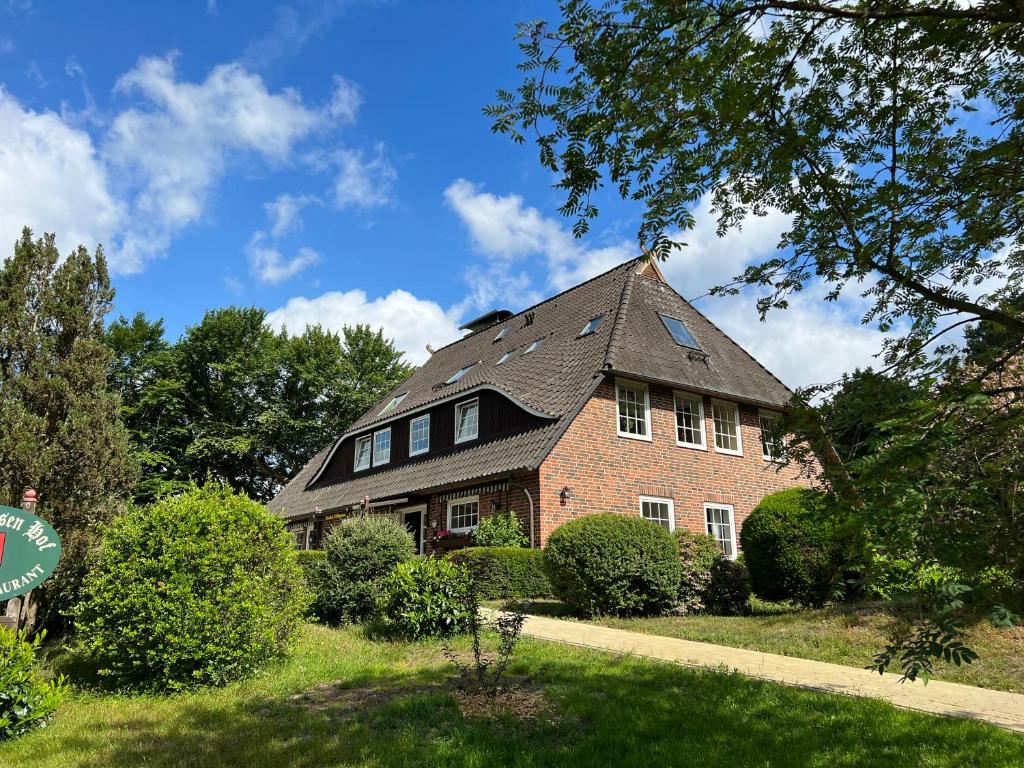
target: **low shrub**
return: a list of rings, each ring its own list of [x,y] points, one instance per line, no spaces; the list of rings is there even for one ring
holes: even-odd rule
[[[678,549],[681,571],[677,600],[675,611],[680,614],[699,613],[706,608],[705,601],[706,593],[711,583],[712,566],[723,557],[721,546],[711,534],[696,534],[686,529],[677,529],[674,534]]]
[[[963,577],[958,570],[935,563],[924,563],[906,558],[893,557],[876,553],[871,559],[867,572],[867,595],[871,598],[884,600],[928,596],[935,594],[944,583],[961,581]]]
[[[719,556],[711,566],[709,584],[704,596],[705,607],[708,612],[717,615],[742,615],[748,613],[751,590],[748,571],[744,563]]]
[[[555,594],[572,610],[582,615],[647,615],[661,613],[671,608],[677,599],[680,582],[680,561],[676,541],[670,533],[658,524],[641,518],[614,514],[587,515],[562,525],[552,533],[544,550],[545,568]]]
[[[383,580],[378,605],[381,624],[385,633],[403,638],[414,639],[433,636],[450,636],[467,630],[474,612],[471,575],[466,567],[441,558],[419,557],[401,563]]]
[[[0,627],[0,741],[15,738],[35,728],[45,726],[64,697],[66,688],[63,676],[53,681],[44,679],[37,667],[35,656],[45,633],[39,633],[30,641],[25,629],[17,632]]]
[[[207,684],[220,685],[246,676],[265,663],[282,656],[298,637],[307,596],[292,542],[280,519],[269,513],[264,506],[222,485],[212,484],[202,487],[193,486],[178,496],[167,497],[148,507],[134,508],[108,525],[83,586],[83,598],[75,611],[82,650],[95,660],[99,672],[124,685],[161,690],[178,690]]]
[[[511,509],[503,512],[498,512],[480,520],[478,527],[474,535],[474,546],[496,548],[527,547],[529,542],[518,516]]]
[[[412,536],[402,524],[386,516],[362,516],[342,521],[330,529],[323,539],[324,558],[314,570],[314,610],[321,619],[331,623],[347,623],[363,621],[373,616],[382,581],[394,570],[395,566],[414,557],[415,545]]]
[[[766,496],[742,524],[740,538],[753,592],[763,599],[777,601],[790,599],[808,605],[819,605],[830,599],[842,580],[846,549],[838,523],[827,507],[823,493],[807,489],[790,489]]]
[[[324,550],[314,549],[308,550],[296,550],[296,560],[300,567],[304,583],[310,596],[310,600],[306,613],[307,618],[316,618],[315,597],[320,590],[318,581],[325,556]]]
[[[544,569],[544,559],[542,550],[514,547],[474,547],[453,552],[449,556],[450,561],[467,566],[473,577],[479,598],[485,600],[523,598],[543,598],[552,596],[552,588]]]

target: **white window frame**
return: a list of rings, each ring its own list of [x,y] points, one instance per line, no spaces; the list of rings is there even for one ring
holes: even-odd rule
[[[731,556],[726,555],[729,559],[734,560],[738,558],[737,536],[735,514],[734,506],[730,504],[707,502],[703,503],[705,532],[713,536],[720,545],[721,541],[713,531],[709,530],[708,515],[709,508],[725,510],[729,513],[730,541],[732,552]]]
[[[374,467],[389,464],[393,445],[392,442],[391,427],[390,427],[373,432],[373,441],[372,448],[373,458],[372,463]],[[386,433],[388,436],[388,446],[387,457],[383,460],[379,458],[377,447],[377,437]]]
[[[712,429],[712,435],[714,442],[715,453],[738,456],[743,456],[743,449],[740,407],[738,403],[717,399],[712,399],[712,409],[711,413]],[[732,408],[735,415],[734,423],[736,428],[737,450],[728,449],[719,447],[717,438],[718,434],[714,416],[714,409],[716,405],[728,408]]]
[[[764,420],[773,420],[781,423],[783,419],[783,415],[779,412],[762,409],[759,409],[758,416],[758,421],[761,432],[762,457],[766,462],[773,463],[785,463],[786,459],[785,454],[785,436],[782,436],[782,456],[772,456],[767,453],[767,443],[764,438]]]
[[[669,532],[673,532],[675,529],[674,500],[671,498],[640,495],[639,500],[640,514],[641,518],[661,525],[660,521],[645,517],[643,508],[645,503],[651,503],[666,504],[668,508],[668,514]]]
[[[673,408],[675,419],[675,437],[677,446],[706,451],[708,450],[704,406],[704,398],[700,395],[684,391],[673,391]],[[698,444],[684,441],[679,439],[680,429],[678,404],[680,399],[695,401],[698,405],[699,432],[702,442]]]
[[[479,404],[479,398],[473,398],[456,404],[454,409],[455,421],[454,427],[455,431],[455,436],[454,443],[458,444],[477,439],[479,435],[480,409]],[[459,436],[460,409],[475,404],[477,416],[475,427],[473,434],[469,436]]]
[[[430,412],[429,413],[410,419],[409,426],[409,457],[423,454],[428,452],[430,448]],[[427,442],[426,447],[416,450],[413,449],[414,429],[416,423],[426,421],[427,429]]]
[[[649,442],[653,441],[651,425],[650,398],[649,388],[646,384],[628,379],[616,379],[615,386],[615,421],[617,436]],[[645,427],[646,435],[640,435],[621,430],[620,425],[620,390],[624,387],[641,389],[644,394]]]
[[[480,519],[480,510],[479,495],[475,496],[468,496],[449,499],[447,502],[447,513],[446,520],[448,529],[453,533],[465,533],[473,531],[478,527]],[[477,523],[471,526],[456,528],[452,528],[452,510],[455,505],[476,503],[477,507]]]
[[[363,471],[370,468],[372,464],[373,442],[372,435],[366,435],[355,439],[354,444],[353,467],[353,472]],[[359,466],[360,448],[360,444],[364,442],[369,443],[369,450],[366,457],[366,465]]]

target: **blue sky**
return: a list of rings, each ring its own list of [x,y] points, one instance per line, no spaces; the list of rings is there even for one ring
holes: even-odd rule
[[[561,199],[533,150],[492,134],[481,110],[499,87],[515,87],[519,53],[513,38],[516,21],[556,15],[554,3],[292,2],[287,4],[196,0],[173,3],[46,3],[41,0],[0,0],[0,239],[12,243],[23,225],[57,233],[61,247],[102,242],[113,267],[117,313],[163,317],[172,337],[199,320],[206,309],[235,304],[264,306],[273,322],[298,329],[308,321],[332,326],[364,321],[383,327],[416,363],[423,360],[427,343],[437,346],[457,337],[460,322],[497,306],[518,309],[635,255],[638,210],[610,195],[599,201],[603,213],[590,236],[577,242],[556,211]],[[857,303],[825,306],[813,290],[764,325],[758,321],[751,296],[703,300],[697,305],[791,386],[822,382],[869,361],[879,342],[877,333],[859,326]],[[717,239],[712,214],[704,202],[696,205],[698,228],[684,237],[689,246],[664,268],[671,281],[686,297],[695,297],[773,250],[786,219],[777,215],[749,222],[742,231]]]

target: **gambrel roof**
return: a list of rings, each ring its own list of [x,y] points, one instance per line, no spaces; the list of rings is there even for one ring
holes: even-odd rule
[[[363,498],[382,500],[537,468],[604,377],[612,373],[781,409],[793,396],[791,391],[669,286],[654,263],[641,256],[495,324],[468,335],[436,351],[428,361],[352,425],[348,431],[316,456],[268,506],[290,518],[358,503]],[[317,482],[320,473],[343,440],[356,432],[404,418],[430,406],[483,389],[494,389],[542,420],[541,426],[513,435],[420,458],[388,469],[330,485]],[[660,314],[683,322],[700,349],[680,346],[668,331]],[[588,322],[600,316],[603,320],[593,333],[580,335]],[[469,368],[456,382],[447,383],[457,371]],[[397,396],[403,396],[396,406],[384,411]],[[524,351],[539,340],[532,352]]]

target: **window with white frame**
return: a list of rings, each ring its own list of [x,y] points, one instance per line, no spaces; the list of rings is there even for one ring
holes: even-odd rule
[[[593,333],[597,331],[603,322],[605,315],[603,314],[588,321],[579,335],[582,337]]]
[[[525,349],[524,354],[528,354],[533,352],[538,349],[544,339],[538,339],[534,341]]]
[[[370,466],[371,460],[371,436],[367,436],[356,439],[354,449],[354,471],[358,471],[366,469]]]
[[[735,559],[736,553],[735,528],[733,518],[733,509],[731,505],[717,504],[704,504],[707,532],[717,540],[724,555],[730,559]]]
[[[785,460],[785,443],[782,431],[782,418],[780,414],[761,410],[759,417],[761,432],[762,455],[766,461],[779,462]]]
[[[509,326],[504,326],[506,327],[501,328],[498,333],[493,340],[494,343],[504,338],[507,334],[509,330]]]
[[[496,364],[500,365],[504,363],[512,357],[515,351],[508,351],[502,355],[499,359]]]
[[[448,501],[448,527],[450,531],[457,533],[475,530],[479,522],[479,497],[464,497]]]
[[[452,384],[458,381],[476,365],[473,363],[464,367],[453,373],[445,383],[446,384]]]
[[[640,498],[641,516],[646,519],[659,524],[666,528],[670,532],[674,530],[675,525],[674,516],[674,504],[672,499],[655,497],[641,496]]]
[[[410,421],[409,438],[409,455],[412,456],[424,453],[429,450],[430,426],[430,415],[428,414],[414,418]]]
[[[455,412],[455,442],[460,443],[477,438],[479,423],[479,399],[474,399],[456,405]]]
[[[394,397],[382,410],[379,415],[382,415],[391,411],[395,409],[406,397],[407,393],[403,393]]]
[[[390,427],[374,433],[373,466],[384,465],[390,461],[391,447],[391,429]]]
[[[651,440],[648,388],[644,385],[632,382],[616,381],[617,416],[618,421],[617,428],[619,436]]]
[[[695,448],[706,449],[705,439],[704,422],[703,400],[700,396],[677,392],[675,396],[675,409],[677,434],[676,439],[678,445]]]
[[[718,401],[712,401],[712,416],[714,428],[715,447],[717,452],[738,455],[742,455],[742,443],[741,439],[739,409],[737,404]]]

